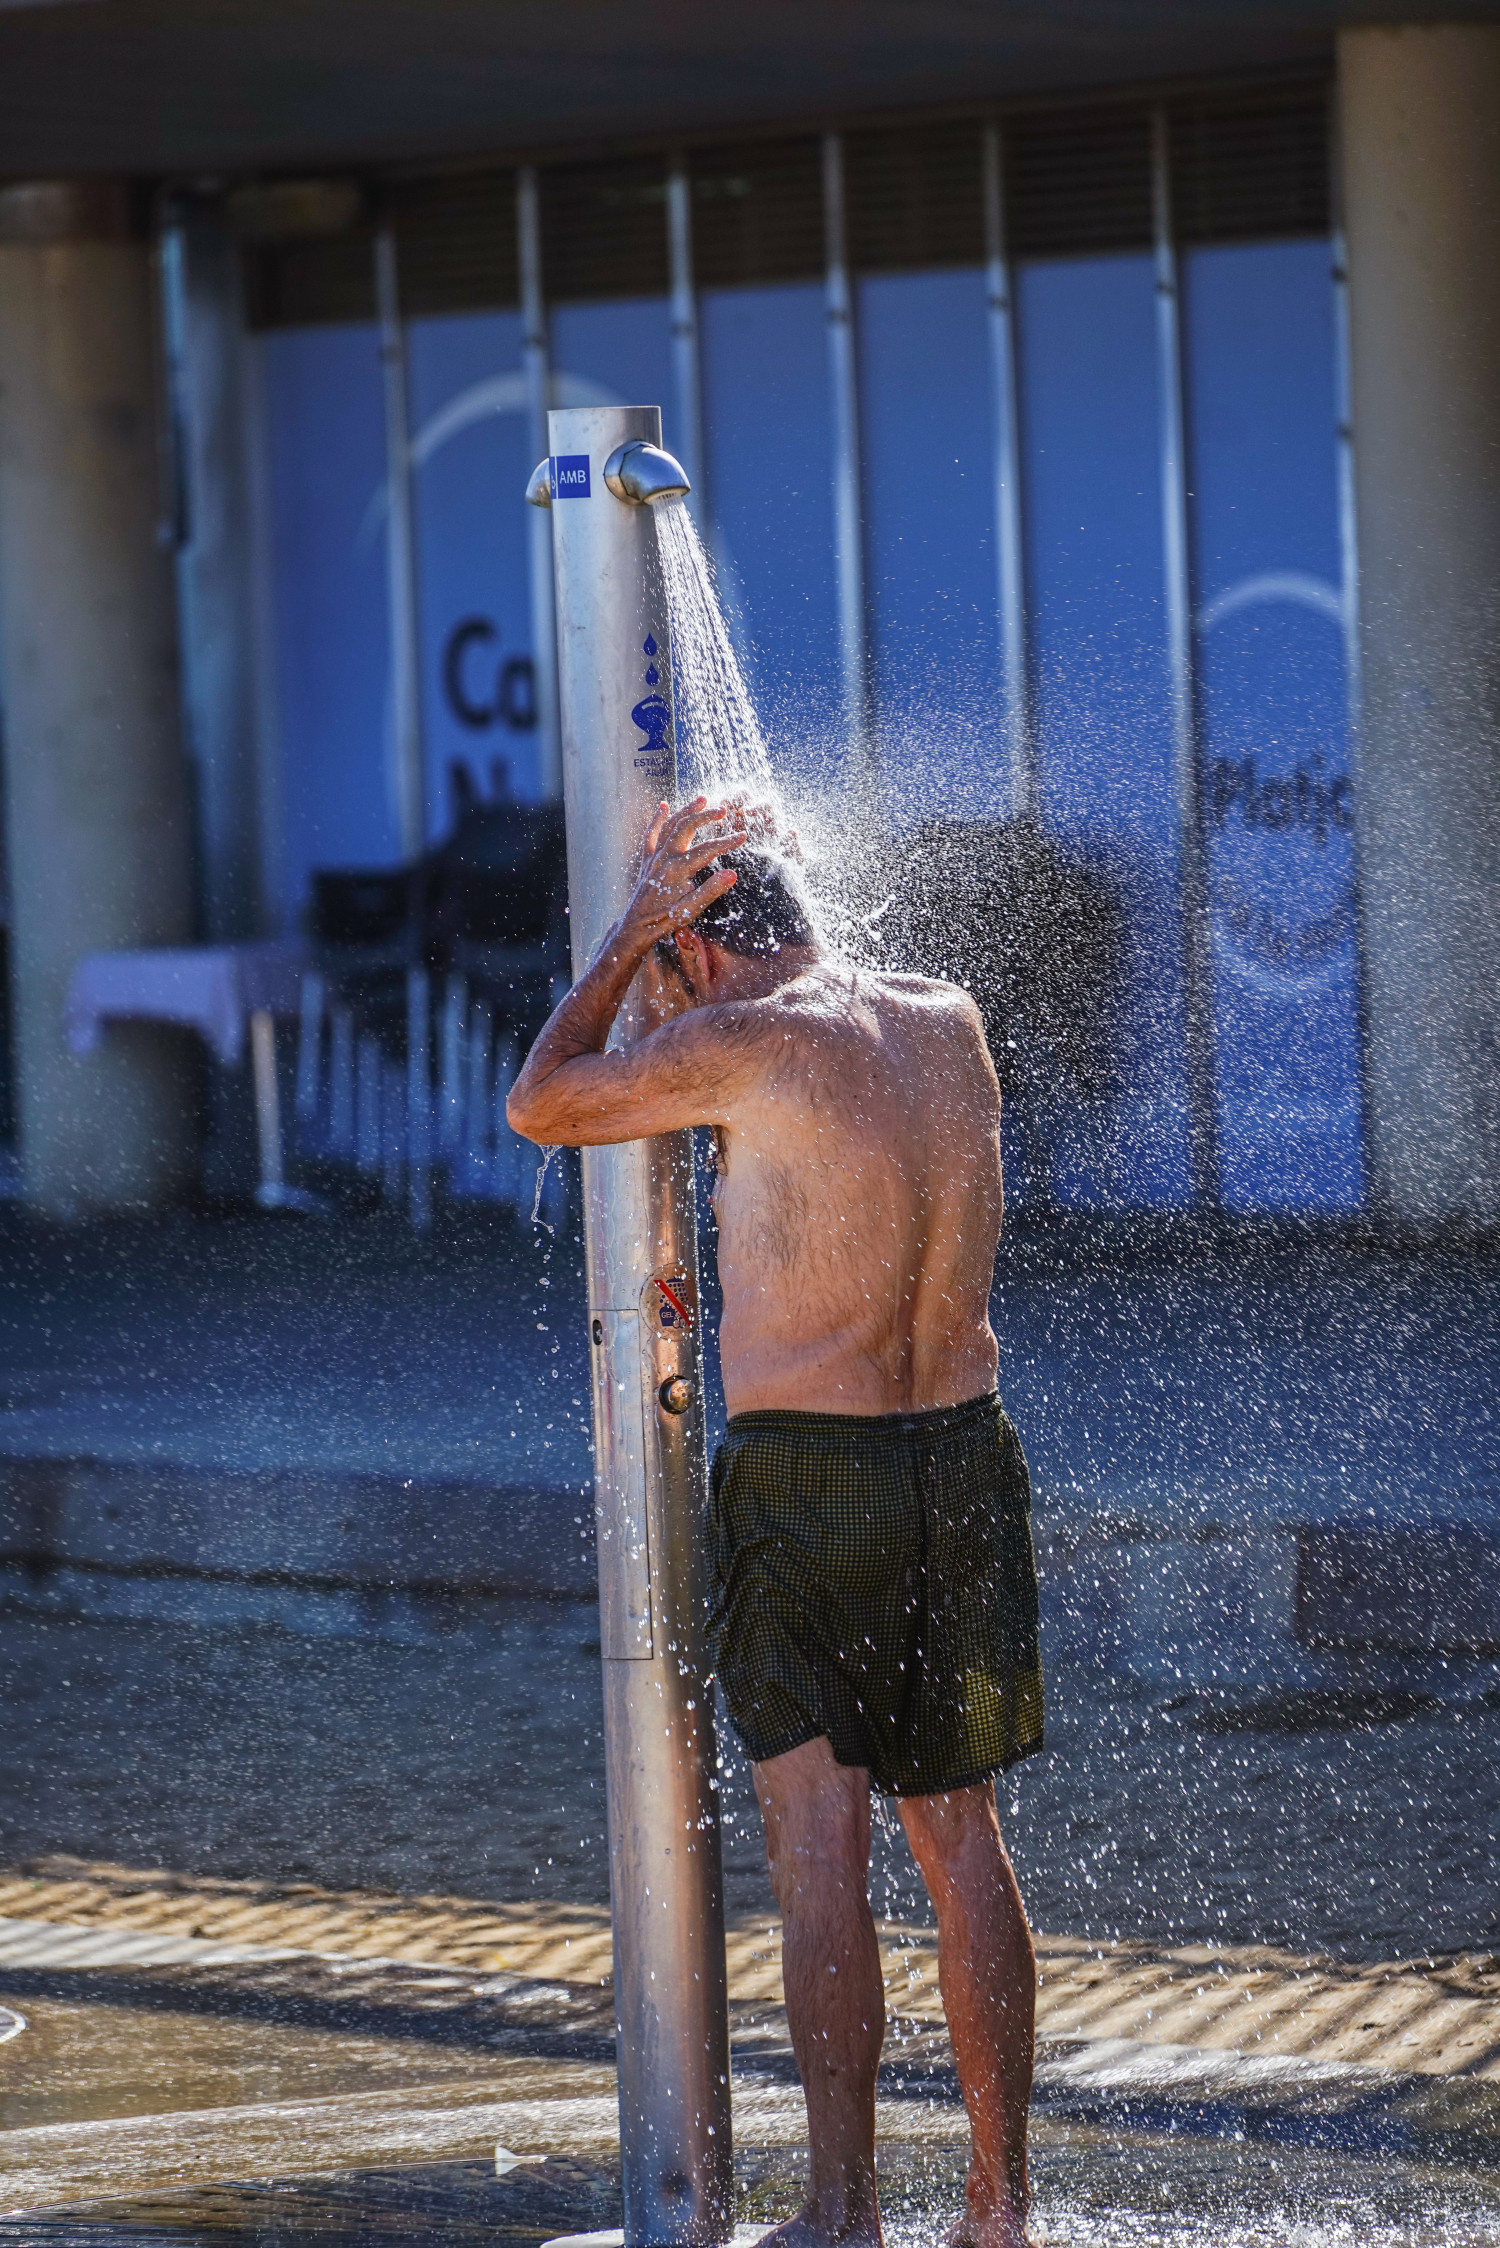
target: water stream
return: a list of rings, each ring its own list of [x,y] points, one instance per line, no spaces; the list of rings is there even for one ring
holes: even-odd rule
[[[882,809],[835,762],[826,786],[793,792],[773,767],[764,732],[724,616],[711,560],[682,498],[662,500],[653,507],[667,599],[680,793],[684,800],[701,791],[714,804],[738,794],[770,807],[779,836],[794,830],[805,904],[825,945],[844,953],[873,959],[867,938],[886,901],[880,871]]]
[[[671,497],[654,508],[668,607],[677,748],[683,793],[702,792],[715,802],[736,791],[781,807],[762,729],[722,612],[711,564],[684,499]]]

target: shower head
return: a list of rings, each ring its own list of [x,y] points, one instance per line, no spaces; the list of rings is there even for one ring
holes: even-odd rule
[[[609,490],[619,499],[631,505],[647,505],[662,498],[687,496],[691,489],[689,479],[678,461],[663,449],[644,441],[633,441],[616,448],[605,463],[604,480]]]

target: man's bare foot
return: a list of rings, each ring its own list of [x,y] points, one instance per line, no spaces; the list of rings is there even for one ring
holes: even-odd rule
[[[756,2248],[884,2248],[878,2211],[871,2209],[850,2217],[841,2225],[822,2217],[813,2204],[809,2202],[797,2215],[774,2228],[762,2237]]]
[[[1032,2231],[1026,2217],[1008,2194],[1000,2202],[972,2200],[947,2234],[946,2248],[1041,2248],[1040,2237]]]

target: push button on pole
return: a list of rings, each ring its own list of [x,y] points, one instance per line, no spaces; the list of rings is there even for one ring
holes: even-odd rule
[[[689,1377],[679,1374],[669,1377],[661,1383],[658,1392],[659,1403],[664,1411],[675,1416],[688,1412],[696,1396],[696,1386]]]

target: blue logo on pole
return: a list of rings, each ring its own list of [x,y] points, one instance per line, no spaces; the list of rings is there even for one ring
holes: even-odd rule
[[[555,499],[590,496],[590,465],[588,455],[555,456],[553,463],[553,495]]]
[[[667,779],[671,753],[671,707],[659,688],[660,674],[655,660],[660,651],[653,634],[648,633],[642,647],[648,662],[643,675],[650,691],[631,710],[631,720],[646,738],[638,747],[632,763],[654,780],[661,781]]]

